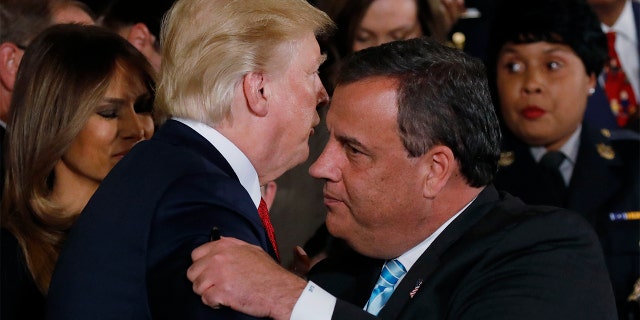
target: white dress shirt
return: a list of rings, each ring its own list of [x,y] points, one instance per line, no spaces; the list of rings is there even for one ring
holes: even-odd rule
[[[213,128],[203,123],[193,120],[178,118],[171,118],[188,126],[210,142],[222,155],[228,162],[239,179],[242,186],[246,189],[255,205],[257,209],[261,199],[260,187],[257,172],[250,161],[242,151],[229,140],[219,132]]]
[[[580,137],[582,126],[580,125],[574,132],[569,139],[559,150],[565,155],[565,159],[558,168],[561,174],[566,185],[568,186],[571,179],[573,170],[577,159],[580,142]],[[530,150],[533,157],[538,164],[545,154],[546,154],[547,150],[545,147],[531,147]]]
[[[615,49],[617,53],[624,72],[631,85],[637,99],[640,98],[640,65],[638,47],[638,36],[636,30],[631,0],[627,0],[624,7],[623,11],[614,24],[610,27],[604,24],[601,24],[602,31],[606,33],[612,31],[616,31]]]

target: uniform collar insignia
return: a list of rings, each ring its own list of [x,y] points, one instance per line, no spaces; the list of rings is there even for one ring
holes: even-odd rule
[[[503,152],[500,154],[500,158],[498,162],[498,165],[502,167],[510,166],[514,162],[515,158],[514,152],[512,151],[505,151],[507,152]]]

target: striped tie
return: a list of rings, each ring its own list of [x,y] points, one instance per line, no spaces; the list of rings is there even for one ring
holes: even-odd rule
[[[378,315],[379,312],[384,306],[393,292],[395,285],[402,276],[407,272],[404,266],[396,259],[387,261],[383,267],[381,274],[368,302],[366,307],[366,311],[374,315]]]

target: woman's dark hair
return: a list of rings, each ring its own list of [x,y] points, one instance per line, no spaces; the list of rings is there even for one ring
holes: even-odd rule
[[[607,40],[601,29],[599,19],[585,0],[501,0],[498,5],[496,15],[492,25],[489,46],[488,72],[494,76],[499,52],[506,42],[518,44],[538,42],[542,41],[547,42],[565,44],[571,47],[584,64],[587,74],[599,75],[607,58]]]

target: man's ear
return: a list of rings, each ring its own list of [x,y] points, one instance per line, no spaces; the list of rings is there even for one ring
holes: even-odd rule
[[[19,65],[22,57],[20,50],[15,44],[9,42],[5,42],[0,44],[0,81],[3,87],[7,88],[8,91],[13,91],[14,84]]]
[[[126,38],[134,47],[145,55],[147,50],[154,50],[153,43],[154,45],[155,38],[144,23],[135,23],[130,29],[128,34]]]
[[[434,198],[442,190],[449,180],[454,171],[457,167],[455,158],[451,149],[443,145],[439,145],[432,148],[424,155],[422,160],[426,166],[424,177],[423,196],[430,199]]]
[[[250,72],[244,76],[243,81],[243,90],[247,103],[248,107],[252,112],[258,116],[265,116],[268,112],[268,106],[264,90],[265,81],[263,73],[259,72]]]

